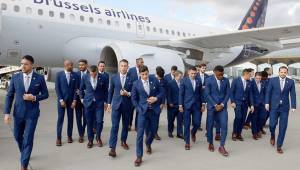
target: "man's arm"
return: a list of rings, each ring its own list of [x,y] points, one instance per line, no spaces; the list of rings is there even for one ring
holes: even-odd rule
[[[114,89],[115,87],[113,78],[115,77],[113,77],[111,81],[108,95],[108,99],[107,104],[111,104],[114,93]]]
[[[293,82],[290,93],[291,103],[291,107],[292,109],[296,109],[296,102],[297,104],[296,99],[296,95],[295,84],[293,80],[292,79]]]
[[[136,83],[135,83],[132,88],[131,93],[131,100],[134,107],[137,107],[138,105],[138,91],[136,87]]]
[[[217,105],[216,100],[215,102],[211,95],[211,92],[212,88],[211,90],[212,86],[211,88],[212,84],[211,83],[207,81],[206,83],[205,94],[205,95],[207,99],[207,101],[211,103],[215,106]]]
[[[226,94],[224,99],[222,103],[224,105],[226,105],[230,97],[230,84],[228,79],[226,79]]]
[[[47,86],[44,78],[41,76],[41,89],[40,93],[36,96],[35,95],[36,99],[35,97],[36,100],[34,101],[38,102],[46,99],[49,97],[49,94]]]
[[[10,85],[7,92],[5,104],[4,110],[4,114],[10,114],[12,105],[13,103],[14,98],[15,94],[15,87],[14,83],[15,85],[14,81],[15,77],[14,79],[15,76],[12,76],[10,83]]]
[[[62,91],[60,85],[61,84],[60,79],[60,73],[57,73],[55,84],[55,89],[58,99],[58,101],[63,101],[64,100],[62,95]]]

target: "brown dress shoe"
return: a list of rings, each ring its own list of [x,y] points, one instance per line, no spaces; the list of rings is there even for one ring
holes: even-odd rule
[[[93,146],[93,141],[91,140],[90,139],[87,145],[87,148],[92,148]]]
[[[21,170],[28,170],[28,168],[26,167],[21,167]]]
[[[226,157],[230,155],[229,154],[225,149],[224,147],[219,147],[219,152],[221,155]]]
[[[185,146],[185,150],[190,150],[190,144],[186,144]]]
[[[208,150],[211,152],[214,152],[214,145],[213,144],[209,144]]]
[[[101,138],[100,138],[98,139],[97,140],[97,146],[99,147],[103,147],[103,144]]]
[[[62,144],[61,139],[57,139],[56,142],[56,146],[58,146],[58,147],[62,146]]]
[[[233,133],[232,136],[232,140],[235,141],[237,140],[237,135]]]
[[[275,137],[273,135],[270,140],[270,143],[273,147],[275,144]]]
[[[78,142],[81,143],[85,142],[84,141],[84,138],[83,137],[79,137],[79,138]]]
[[[241,135],[237,135],[236,139],[240,141],[244,141],[244,139]]]
[[[126,142],[122,142],[121,145],[123,148],[123,149],[128,150],[129,150],[129,147]]]
[[[68,143],[73,143],[73,141],[72,137],[68,137]]]
[[[196,134],[195,134],[191,132],[191,137],[194,144],[196,141]]]
[[[220,141],[221,139],[221,135],[220,134],[216,134],[215,137],[215,138],[216,141]]]
[[[134,163],[136,167],[137,167],[141,166],[142,162],[142,158],[137,158]]]
[[[109,153],[109,156],[115,158],[116,157],[116,153],[115,149],[111,149]]]
[[[254,134],[253,137],[254,140],[258,140],[259,138],[257,134]]]
[[[150,155],[152,154],[152,150],[151,146],[147,145],[146,148],[146,152],[149,156]]]
[[[154,139],[159,140],[161,140],[161,138],[157,133],[154,137]]]
[[[277,153],[282,154],[283,154],[283,151],[281,147],[277,147]]]

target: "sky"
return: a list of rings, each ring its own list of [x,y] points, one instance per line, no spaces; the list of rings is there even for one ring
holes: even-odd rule
[[[219,27],[230,30],[236,30],[250,7],[254,0],[150,0],[152,1],[146,0],[84,0],[87,1],[94,1],[101,5],[120,9],[124,9],[151,16],[155,16],[180,20],[202,25],[206,25],[215,27]],[[266,22],[266,26],[274,26],[295,24],[300,23],[300,0],[269,0]]]

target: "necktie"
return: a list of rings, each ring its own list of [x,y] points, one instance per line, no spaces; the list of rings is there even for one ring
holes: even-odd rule
[[[82,78],[84,74],[85,73],[81,71],[81,80]]]
[[[70,82],[70,73],[68,71],[66,75],[68,86]]]
[[[180,82],[178,81],[176,81],[178,86],[179,89],[180,87]]]
[[[122,88],[124,88],[125,82],[125,75],[122,75],[121,78],[121,84]]]
[[[204,84],[204,75],[201,75],[201,80],[203,86]]]
[[[96,87],[96,78],[92,78],[93,86],[94,91]]]
[[[30,84],[30,77],[31,76],[27,75],[25,77],[26,80],[25,81],[24,87],[25,85],[25,92],[28,92]]]
[[[218,90],[220,90],[220,80],[217,80]]]
[[[149,86],[148,81],[144,81],[144,88],[147,94],[149,95],[150,94],[150,90]]]
[[[192,87],[193,85],[193,89],[195,92],[195,80],[192,80],[191,78]]]
[[[261,85],[259,81],[257,84],[257,85],[259,93],[260,93],[261,89]]]
[[[283,91],[284,87],[284,79],[281,79],[280,83],[281,91]]]

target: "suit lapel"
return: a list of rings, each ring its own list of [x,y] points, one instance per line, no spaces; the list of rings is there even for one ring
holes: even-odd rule
[[[24,82],[23,73],[22,72],[19,74],[19,78],[22,89],[25,94],[25,89]]]
[[[151,95],[150,94],[148,95],[144,87],[143,83],[141,79],[138,79],[138,81],[140,85],[139,85],[142,90],[145,94],[147,96]],[[150,85],[150,82],[149,83]],[[151,93],[151,90],[150,91]]]
[[[35,72],[33,72],[30,84],[28,89],[28,93],[30,93],[32,89],[33,85],[35,85],[36,77],[37,79]]]

